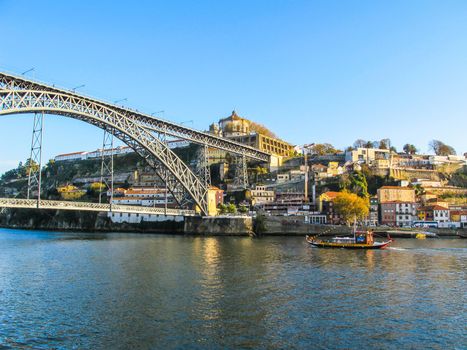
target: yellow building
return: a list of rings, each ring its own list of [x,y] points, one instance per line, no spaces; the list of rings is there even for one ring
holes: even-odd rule
[[[322,193],[319,197],[319,211],[322,212],[324,211],[325,203],[332,202],[333,202],[336,197],[339,193],[340,192],[331,191],[330,191]]]
[[[388,169],[390,166],[390,160],[386,159],[375,159],[372,164],[375,167],[379,169]]]
[[[220,204],[223,204],[223,195],[224,191],[214,186],[210,186],[207,196],[208,204],[208,215],[210,216],[214,216],[218,214],[218,209],[217,209]]]
[[[293,146],[285,141],[254,132],[247,135],[231,136],[229,138],[237,142],[245,144],[258,149],[265,152],[276,155],[281,156],[290,156],[291,152],[293,152]]]
[[[72,200],[79,199],[85,195],[86,191],[81,190],[76,187],[77,186],[69,185],[65,185],[67,186],[62,186],[57,188],[57,190],[60,194],[61,197],[66,200]]]
[[[415,202],[415,191],[412,189],[407,187],[391,186],[383,186],[377,190],[378,202],[381,203],[392,202],[396,201],[407,202]]]
[[[326,172],[327,172],[327,176],[330,177],[337,176],[343,174],[344,170],[343,167],[339,166],[339,163],[337,162],[332,161],[328,163],[328,166]]]

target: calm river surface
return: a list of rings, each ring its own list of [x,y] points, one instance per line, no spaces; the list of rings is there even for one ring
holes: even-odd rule
[[[438,239],[424,240],[398,239],[390,250],[371,251],[323,250],[309,247],[303,238],[267,237],[259,239],[227,237],[208,238],[131,234],[81,234],[10,230],[0,229],[0,349],[225,349],[229,348],[266,349],[320,348],[399,349],[467,349],[467,281],[467,239]]]

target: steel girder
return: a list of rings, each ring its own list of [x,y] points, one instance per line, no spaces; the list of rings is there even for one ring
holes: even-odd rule
[[[13,75],[0,72],[0,89],[17,90],[29,90],[54,92],[64,94],[71,97],[78,98],[84,101],[97,104],[113,110],[126,117],[136,121],[150,130],[160,133],[165,133],[170,136],[181,138],[192,142],[227,151],[231,153],[266,162],[270,161],[270,154],[249,146],[207,133],[199,131],[145,114],[140,112],[105,102],[101,101],[66,90],[57,88],[46,84],[37,82]]]
[[[14,89],[7,89],[5,85],[0,86],[0,115],[20,113],[35,113],[40,112],[71,117],[97,126],[103,129],[111,130],[117,137],[141,154],[152,165],[159,168],[163,167],[167,168],[168,172],[158,171],[160,177],[164,173],[169,174],[177,181],[173,181],[166,176],[168,188],[174,195],[177,200],[180,186],[188,193],[204,215],[208,215],[206,192],[205,186],[184,162],[164,143],[159,140],[156,135],[141,124],[138,118],[120,113],[117,109],[86,99],[76,95],[59,92],[42,90],[23,90],[16,85],[7,85]]]

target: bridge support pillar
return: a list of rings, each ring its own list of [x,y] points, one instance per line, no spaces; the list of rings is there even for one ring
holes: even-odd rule
[[[34,192],[37,191],[37,207],[41,206],[40,205],[41,191],[41,178],[42,156],[43,127],[44,123],[44,112],[40,113],[35,113],[34,116],[32,137],[30,155],[27,166],[28,176],[28,181],[27,198],[30,199],[34,196]]]
[[[196,173],[200,178],[207,190],[211,185],[211,177],[209,161],[209,150],[207,145],[202,145],[201,147],[200,145],[197,155],[197,162]]]
[[[234,186],[239,187],[246,189],[248,186],[248,179],[246,155],[241,155],[243,156],[236,156],[235,159],[235,177],[233,182]]]
[[[103,143],[101,157],[101,176],[100,181],[101,185],[99,193],[99,204],[103,203],[102,202],[103,190],[103,184],[110,192],[110,197],[109,201],[110,207],[110,211],[112,208],[112,204],[114,188],[114,164],[113,160],[114,144],[114,136],[112,130],[104,130]]]

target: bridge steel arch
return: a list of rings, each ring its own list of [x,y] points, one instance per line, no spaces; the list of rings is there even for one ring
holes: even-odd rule
[[[41,91],[61,93],[70,96],[78,97],[84,101],[93,102],[111,109],[123,115],[131,118],[149,130],[159,133],[163,133],[167,135],[187,140],[191,142],[214,148],[221,149],[230,153],[265,162],[269,162],[271,155],[254,147],[249,146],[221,137],[197,130],[143,113],[138,111],[95,99],[88,96],[81,95],[69,90],[61,89],[51,85],[27,79],[22,76],[18,76],[0,72],[0,89]]]
[[[36,90],[14,84],[10,82],[10,84],[0,84],[0,115],[31,113],[44,113],[74,118],[96,126],[112,133],[142,156],[156,171],[159,177],[165,182],[179,204],[184,204],[185,191],[200,209],[204,215],[208,215],[207,194],[208,188],[175,153],[152,132],[130,115],[126,115],[111,107],[76,95],[57,91]]]

